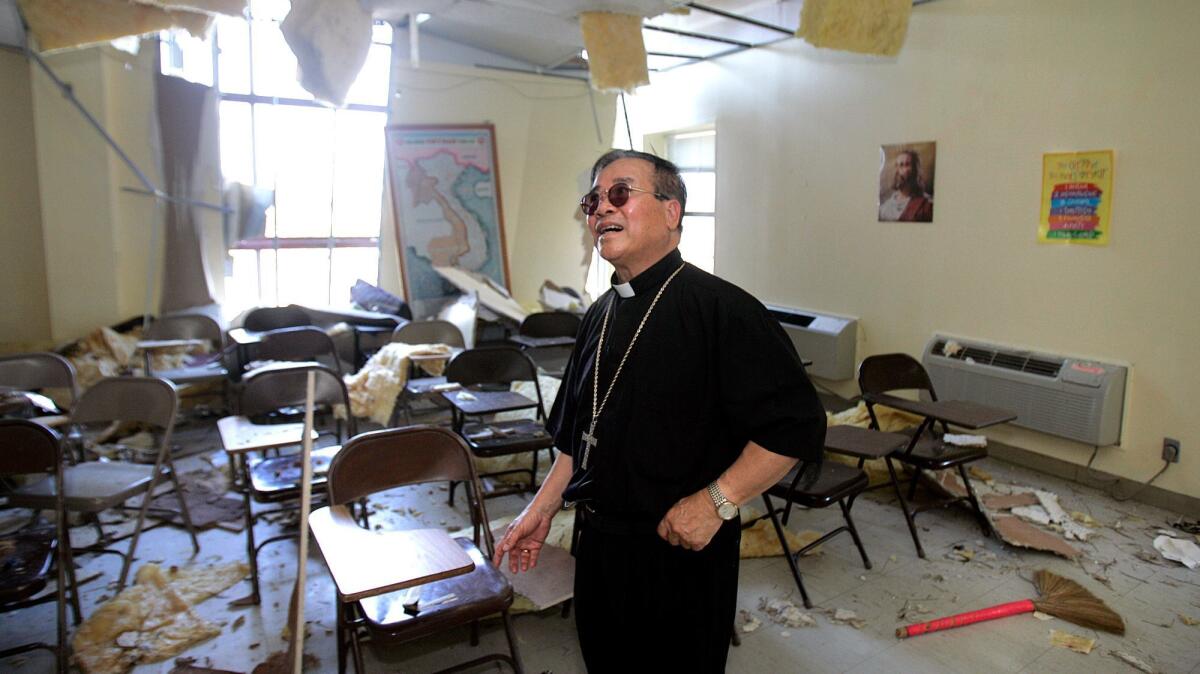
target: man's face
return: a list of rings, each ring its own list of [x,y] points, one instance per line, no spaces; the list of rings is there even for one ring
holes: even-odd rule
[[[911,155],[907,152],[903,152],[896,157],[894,164],[894,170],[893,189],[899,189],[913,182],[913,164]]]
[[[674,235],[679,215],[679,203],[673,200],[661,201],[654,196],[653,165],[641,159],[625,158],[611,163],[597,175],[592,187],[601,195],[599,206],[593,215],[588,217],[588,224],[595,246],[602,257],[617,267],[618,272],[627,271],[630,276],[637,275],[675,247]],[[619,208],[612,206],[607,197],[608,189],[617,182],[649,192],[631,191],[627,202]]]

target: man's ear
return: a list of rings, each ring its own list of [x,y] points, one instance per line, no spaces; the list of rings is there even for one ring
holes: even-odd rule
[[[681,223],[680,217],[681,215],[681,206],[679,201],[672,199],[665,202],[668,213],[668,222],[670,230],[676,231]]]

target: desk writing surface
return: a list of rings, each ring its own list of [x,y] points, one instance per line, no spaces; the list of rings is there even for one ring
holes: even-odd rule
[[[199,339],[164,339],[162,340],[139,340],[136,344],[137,348],[145,351],[169,348],[182,347],[203,347],[209,344],[207,340]]]
[[[534,337],[523,335],[513,335],[507,339],[512,342],[528,348],[542,348],[572,346],[577,342],[575,337],[566,336],[544,337]]]
[[[231,341],[239,345],[246,345],[260,342],[262,333],[249,331],[243,328],[234,328],[229,330],[227,334]]]
[[[472,388],[441,392],[441,395],[456,408],[467,415],[476,415],[497,413],[531,408],[536,406],[537,402],[523,395],[510,391],[491,391],[477,390]]]
[[[309,525],[343,600],[348,602],[467,573],[476,567],[463,549],[442,529],[425,529],[377,532],[363,529],[356,524],[344,505],[321,507],[310,514]]]
[[[867,459],[880,458],[907,445],[910,438],[899,434],[845,425],[834,425],[828,427],[824,444],[826,449],[833,452]]]
[[[1003,409],[961,400],[915,401],[884,394],[874,394],[870,396],[872,402],[933,419],[972,429],[979,429],[1014,420],[1018,417],[1015,413]]]
[[[218,427],[224,449],[231,453],[241,453],[301,443],[303,436],[304,423],[274,424],[253,424],[246,416],[231,416],[218,419]],[[311,436],[315,441],[318,435],[314,429]]]

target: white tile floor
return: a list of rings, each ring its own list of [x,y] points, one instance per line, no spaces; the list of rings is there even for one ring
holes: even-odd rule
[[[1084,547],[1084,559],[1077,563],[1034,552],[1020,551],[984,537],[965,511],[934,511],[918,518],[929,559],[918,560],[898,508],[885,496],[862,497],[853,509],[874,567],[866,571],[848,536],[839,536],[801,563],[817,626],[792,629],[773,623],[759,607],[760,598],[786,597],[801,602],[783,557],[743,561],[738,606],[763,622],[758,630],[743,635],[742,646],[730,649],[729,672],[1125,672],[1133,669],[1110,654],[1117,650],[1133,655],[1160,672],[1200,672],[1200,626],[1187,626],[1180,616],[1200,620],[1200,573],[1171,562],[1144,561],[1136,553],[1158,558],[1150,542],[1175,514],[1133,502],[1119,503],[1099,492],[991,459],[983,467],[999,480],[1035,486],[1059,493],[1067,510],[1084,510],[1103,525]],[[227,601],[248,594],[246,581],[197,606],[200,615],[225,623],[223,634],[186,652],[215,668],[248,673],[270,653],[287,647],[280,635],[295,570],[296,545],[289,540],[267,547],[261,556],[264,597],[261,607],[230,609]],[[1024,615],[901,641],[893,633],[902,624],[1033,596],[1032,572],[1041,567],[1074,578],[1124,616],[1128,633],[1120,637]],[[402,647],[366,650],[369,671],[427,672],[504,647],[503,632],[494,621],[486,626],[480,647],[468,646],[466,629]],[[582,673],[572,621],[555,610],[518,616],[514,622],[527,672]],[[179,565],[227,562],[244,559],[243,535],[214,529],[202,534],[202,553],[192,558],[185,533],[167,526],[146,534],[138,557]],[[335,671],[333,591],[318,550],[308,561],[307,618],[312,623],[306,650],[318,658],[317,672]],[[443,490],[410,488],[388,497],[392,509],[380,511],[380,518],[454,529],[466,523],[461,497],[457,509],[447,507]],[[0,649],[30,639],[53,639],[53,604],[0,616]],[[97,570],[105,575],[83,588],[85,615],[106,595],[120,565],[114,556],[81,558],[81,578]],[[1098,639],[1088,656],[1050,645],[1049,630],[1058,629]],[[840,519],[835,509],[799,513],[790,524],[794,530],[833,528]],[[0,671],[52,672],[50,657],[36,653],[0,661]],[[179,433],[180,442],[210,447],[219,463],[216,434],[192,427]],[[527,497],[510,496],[486,502],[492,518],[516,514]],[[832,622],[829,615],[838,608],[853,610],[867,623],[860,629]],[[956,543],[978,551],[973,561],[966,563],[945,558]],[[136,673],[170,672],[173,661],[138,666]],[[181,473],[207,466],[196,455],[180,461]],[[416,508],[421,516],[395,515],[397,506]],[[259,523],[260,536],[277,525]],[[896,617],[908,603],[909,621]],[[1107,578],[1107,585],[1092,577],[1093,573]]]

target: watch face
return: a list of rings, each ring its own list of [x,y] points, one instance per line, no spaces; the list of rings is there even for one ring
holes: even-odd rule
[[[732,503],[727,501],[718,508],[718,515],[724,520],[730,520],[738,515],[738,507]]]

